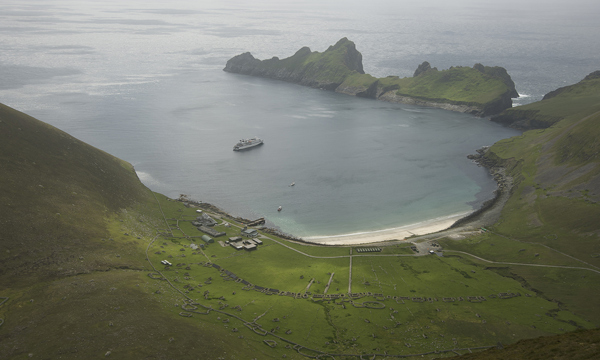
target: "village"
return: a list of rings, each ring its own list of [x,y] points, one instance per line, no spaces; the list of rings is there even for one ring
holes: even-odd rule
[[[352,347],[366,340],[375,342],[374,351],[401,333],[405,347],[420,351],[434,347],[437,352],[459,350],[458,343],[465,347],[461,351],[471,351],[484,344],[483,348],[492,347],[499,338],[486,332],[489,327],[509,328],[516,327],[535,333],[549,329],[562,332],[573,329],[576,325],[553,318],[551,312],[536,311],[548,305],[534,294],[522,291],[514,281],[497,277],[494,272],[449,253],[444,256],[443,244],[435,238],[428,238],[423,241],[397,241],[393,244],[361,244],[357,246],[327,247],[280,239],[267,232],[262,218],[252,221],[235,217],[214,209],[209,205],[183,201],[187,209],[176,210],[181,214],[166,219],[169,230],[162,243],[154,253],[165,267],[148,274],[151,279],[164,280],[184,297],[184,303],[175,303],[180,316],[188,318],[213,314],[224,327],[242,337],[245,326],[254,334],[267,337],[263,342],[273,348],[281,348],[280,340],[302,353],[308,350],[309,343],[313,344],[312,352],[326,354],[336,346]],[[335,315],[334,327],[343,321],[358,319],[362,326],[354,327],[351,334],[330,339],[320,348],[316,333],[310,342],[298,338],[298,334],[308,330],[304,321],[308,318],[294,312],[291,308],[310,313],[311,325],[324,321],[309,310],[325,309]],[[448,336],[456,315],[478,334],[486,337],[474,342],[471,336],[452,338]],[[516,305],[530,308],[528,319],[517,324],[497,312]],[[290,266],[275,276],[267,271],[271,266]],[[443,274],[444,280],[432,286],[431,273]],[[278,326],[258,321],[268,315]],[[156,294],[160,294],[165,289],[159,285]],[[490,282],[498,285],[493,288],[487,286]],[[187,249],[193,250],[191,259]]]
[[[212,239],[227,235],[225,232],[220,232],[214,229],[213,226],[217,225],[217,221],[201,210],[196,210],[199,215],[192,223],[200,231],[206,234],[199,237],[204,243],[196,244],[193,243],[189,246],[194,250],[200,248],[204,249],[210,244],[215,243],[214,239]],[[244,250],[249,251],[256,250],[258,246],[264,244],[261,240],[257,238],[259,234],[257,230],[244,226],[240,231],[240,236],[229,237],[229,239],[225,241],[218,241],[223,247],[230,246],[237,250]],[[251,226],[253,225],[264,224],[264,218],[262,218],[247,224]],[[224,226],[231,227],[231,225],[225,222]]]

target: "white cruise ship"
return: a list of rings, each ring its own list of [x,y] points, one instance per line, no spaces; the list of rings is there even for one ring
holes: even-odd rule
[[[254,138],[248,139],[242,139],[234,146],[233,150],[235,151],[239,151],[247,149],[263,144],[263,140],[259,138],[255,137]]]

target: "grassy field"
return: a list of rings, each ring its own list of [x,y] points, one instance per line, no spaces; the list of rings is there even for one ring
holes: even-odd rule
[[[81,263],[112,264],[107,272],[94,270],[34,286],[4,292],[11,300],[0,308],[0,317],[10,323],[3,331],[25,321],[37,326],[4,335],[6,346],[24,347],[20,356],[38,352],[91,357],[106,354],[122,358],[155,352],[186,358],[186,348],[207,358],[243,358],[247,352],[263,358],[305,358],[303,354],[412,354],[511,343],[519,339],[594,327],[584,316],[577,316],[551,301],[551,293],[540,294],[522,287],[521,281],[464,257],[450,256],[405,257],[408,248],[400,246],[385,248],[381,253],[352,255],[352,290],[358,297],[350,299],[348,295],[350,260],[349,248],[338,248],[307,246],[265,236],[258,250],[250,252],[221,246],[217,241],[239,235],[239,227],[216,226],[227,234],[200,252],[189,247],[199,232],[189,223],[197,214],[194,209],[156,194],[156,201],[120,212],[109,218],[106,236],[96,241],[108,250],[103,253],[85,255]],[[54,325],[65,332],[44,336],[46,340],[35,345],[24,343],[20,335],[39,337],[37,331]],[[333,272],[333,280],[327,294],[344,294],[333,298],[320,298]],[[227,270],[252,285],[232,281],[222,270]],[[168,268],[159,263],[166,258],[174,265]],[[437,353],[425,357],[449,356],[455,353]],[[269,288],[278,293],[268,294],[262,288]],[[138,336],[140,327],[149,336]],[[149,262],[145,260],[146,247],[151,243],[148,249]],[[160,280],[161,276],[152,266],[170,281]]]
[[[499,341],[509,343],[521,338],[576,330],[578,326],[593,327],[582,318],[560,309],[556,303],[523,288],[520,282],[463,257],[422,256],[418,257],[394,256],[401,248],[392,247],[390,251],[369,255],[353,255],[351,292],[359,295],[351,300],[348,295],[350,258],[347,247],[343,258],[321,258],[339,255],[339,248],[319,247],[295,244],[279,239],[273,241],[264,236],[258,250],[250,252],[221,246],[218,242],[211,244],[202,253],[192,251],[184,240],[167,237],[155,241],[149,250],[150,260],[174,286],[190,298],[206,307],[225,311],[243,319],[233,319],[221,326],[228,329],[237,328],[246,340],[261,341],[261,336],[244,327],[243,322],[255,320],[262,330],[270,332],[265,338],[284,344],[278,336],[307,348],[327,353],[365,354],[382,352],[406,354],[463,347],[494,345]],[[201,322],[225,320],[221,312],[205,315],[191,314]],[[279,345],[271,350],[273,356],[294,356],[294,352]],[[239,227],[218,228],[228,234],[221,239],[239,235]],[[194,209],[174,210],[181,218],[194,217]],[[335,294],[334,298],[321,297],[332,273],[334,278],[327,294]],[[251,285],[231,280],[224,271],[231,272]],[[319,249],[308,256],[297,252],[297,248]],[[175,266],[167,267],[160,264],[161,259],[168,259]],[[164,281],[155,280],[166,293]],[[175,307],[172,311],[179,312],[181,308]]]

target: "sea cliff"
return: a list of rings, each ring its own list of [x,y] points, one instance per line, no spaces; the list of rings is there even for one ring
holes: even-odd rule
[[[275,57],[265,60],[258,60],[248,52],[235,56],[227,62],[223,71],[275,79],[356,96],[392,102],[434,107],[481,116],[497,114],[513,106],[511,98],[518,96],[514,83],[505,69],[500,67],[488,67],[477,63],[472,67],[455,67],[445,70],[434,68],[427,62],[422,62],[411,78],[400,78],[396,76],[390,76],[383,78],[376,78],[364,72],[362,62],[362,55],[356,48],[355,44],[346,38],[342,39],[322,53],[312,51],[307,47],[303,47],[290,57],[283,59]]]

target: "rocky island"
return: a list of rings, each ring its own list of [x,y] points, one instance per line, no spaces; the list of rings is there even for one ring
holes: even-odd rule
[[[343,38],[322,53],[312,51],[307,47],[303,47],[290,57],[283,59],[275,57],[262,61],[255,58],[248,52],[233,57],[226,64],[224,71],[228,72],[269,78],[361,97],[400,103],[434,107],[481,116],[493,115],[512,107],[512,98],[518,97],[514,83],[505,69],[501,67],[490,67],[476,64],[472,67],[452,67],[446,70],[439,70],[426,62],[421,63],[411,78],[400,78],[396,76],[377,78],[365,73],[362,64],[362,55],[356,48],[355,44],[347,38]]]

